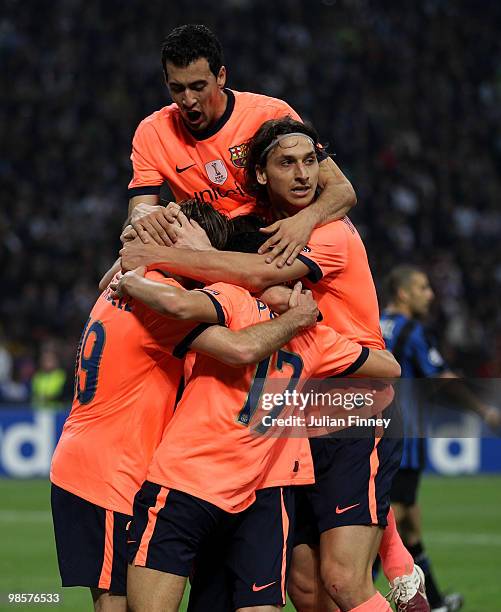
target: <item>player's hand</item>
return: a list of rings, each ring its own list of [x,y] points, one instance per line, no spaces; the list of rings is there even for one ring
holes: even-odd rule
[[[169,235],[171,230],[171,224],[175,223],[180,209],[179,205],[175,203],[170,203],[167,207],[142,204],[137,205],[132,212],[131,219],[131,224],[141,240],[145,243],[149,243],[153,242],[162,246],[172,246],[172,241]]]
[[[312,295],[312,292],[308,290],[302,290],[302,286],[301,281],[295,284],[290,297],[289,302],[290,313],[292,312],[299,318],[298,325],[299,329],[306,329],[315,325],[317,321],[319,314],[318,306]]]
[[[162,261],[158,254],[158,246],[155,244],[145,244],[138,238],[131,241],[126,242],[120,252],[122,267],[123,272],[133,270],[141,266],[146,266],[152,263]]]
[[[146,267],[142,266],[131,271],[127,272],[120,277],[117,281],[110,284],[111,293],[111,297],[119,299],[125,296],[129,295],[129,289],[132,283],[134,283],[139,277],[145,277]]]
[[[289,308],[289,301],[292,293],[292,289],[283,285],[276,285],[267,288],[258,295],[258,299],[268,305],[270,310],[279,314],[286,312]]]
[[[129,241],[133,240],[138,237],[138,234],[131,224],[129,224],[124,228],[120,237],[120,241],[124,244]],[[151,242],[148,236],[148,241]]]
[[[301,281],[297,281],[294,285],[289,297],[289,309],[292,308],[297,307],[299,303],[299,298],[301,294],[302,290],[302,285]]]
[[[195,250],[212,250],[212,246],[205,231],[195,220],[189,220],[181,210],[177,217],[176,223],[171,224],[171,230],[174,236],[170,235],[173,242],[176,248],[189,248]]]
[[[266,262],[271,263],[276,260],[277,267],[282,268],[287,262],[287,265],[292,265],[297,257],[309,240],[312,232],[316,225],[316,220],[306,208],[291,217],[279,220],[267,227],[261,228],[261,232],[272,235],[259,249],[259,254],[267,254]]]
[[[170,202],[165,208],[163,214],[164,218],[168,223],[166,226],[164,223],[164,228],[168,236],[170,244],[166,246],[173,246],[176,242],[178,238],[177,229],[181,227],[181,222],[179,216],[181,213],[181,209],[180,205],[174,202]]]

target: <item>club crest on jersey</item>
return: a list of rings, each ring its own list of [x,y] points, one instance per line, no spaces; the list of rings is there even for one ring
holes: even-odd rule
[[[219,159],[211,161],[205,164],[205,168],[209,179],[215,184],[222,185],[226,180],[228,176],[228,172],[226,167],[223,161]]]
[[[230,156],[230,160],[236,168],[242,168],[245,166],[246,156],[247,158],[248,146],[244,143],[229,148]]]

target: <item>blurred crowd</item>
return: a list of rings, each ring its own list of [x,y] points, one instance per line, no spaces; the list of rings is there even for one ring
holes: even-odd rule
[[[445,354],[452,364],[470,376],[501,376],[500,253],[501,219],[501,73],[501,3],[444,0],[398,3],[387,0],[230,0],[189,2],[94,0],[4,0],[0,22],[2,152],[0,156],[0,247],[2,270],[2,295],[0,305],[0,398],[20,400],[39,395],[50,401],[71,396],[73,358],[78,337],[97,294],[97,281],[116,256],[119,233],[127,211],[127,186],[131,172],[129,157],[132,134],[141,118],[169,102],[160,67],[160,47],[163,36],[180,23],[206,23],[222,39],[231,87],[285,98],[304,118],[312,121],[356,189],[359,202],[352,216],[364,237],[378,286],[392,265],[405,261],[422,264],[430,274],[438,300],[431,324],[440,335]]]

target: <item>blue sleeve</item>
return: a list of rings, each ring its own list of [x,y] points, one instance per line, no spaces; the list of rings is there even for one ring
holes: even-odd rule
[[[422,325],[418,325],[411,336],[410,343],[412,350],[412,360],[422,376],[429,377],[439,374],[446,369],[446,364],[435,343],[430,340]]]

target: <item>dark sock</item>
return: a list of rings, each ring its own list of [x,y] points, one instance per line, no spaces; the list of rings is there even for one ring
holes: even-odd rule
[[[430,562],[421,542],[418,542],[417,544],[407,547],[413,558],[416,564],[420,566],[425,576],[426,594],[431,608],[439,607],[443,605],[443,598],[435,581],[431,568]]]

